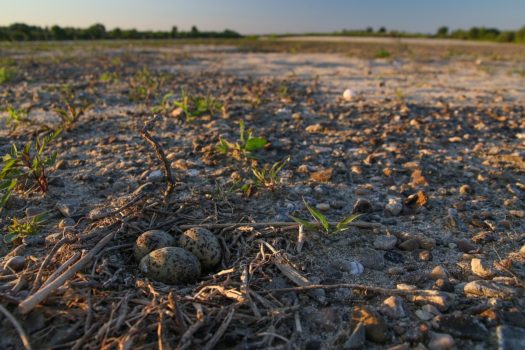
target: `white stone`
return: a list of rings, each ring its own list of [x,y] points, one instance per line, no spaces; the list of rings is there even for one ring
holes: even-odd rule
[[[344,100],[349,101],[351,101],[353,98],[354,93],[353,92],[351,89],[347,89],[343,92],[343,96]]]

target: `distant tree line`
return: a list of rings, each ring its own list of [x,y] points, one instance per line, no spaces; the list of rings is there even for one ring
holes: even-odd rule
[[[525,26],[518,30],[514,31],[510,30],[502,31],[496,28],[477,27],[473,27],[468,30],[458,29],[459,30],[449,31],[449,27],[443,26],[436,31],[435,37],[442,38],[448,38],[468,40],[499,41],[497,42],[512,42],[525,43]]]
[[[50,27],[42,27],[29,25],[22,23],[15,23],[9,26],[0,27],[0,41],[33,41],[56,40],[86,40],[109,39],[155,39],[198,38],[238,38],[243,37],[238,33],[231,30],[225,30],[221,32],[209,31],[199,31],[197,27],[193,26],[190,31],[179,31],[177,27],[173,26],[171,31],[141,31],[134,29],[125,29],[115,28],[111,30],[106,30],[105,26],[101,24],[95,24],[87,28],[61,27],[57,25]]]
[[[443,26],[438,29],[434,35],[419,33],[411,33],[386,29],[384,26],[375,31],[371,26],[363,30],[349,30],[345,29],[339,32],[332,34],[346,36],[368,36],[391,37],[427,37],[444,38],[468,40],[496,41],[501,42],[508,42],[525,43],[525,26],[518,30],[513,31],[511,30],[502,31],[495,28],[477,27],[473,27],[468,30],[458,29],[459,30],[450,31],[448,27]],[[317,33],[310,33],[310,35],[324,35]]]

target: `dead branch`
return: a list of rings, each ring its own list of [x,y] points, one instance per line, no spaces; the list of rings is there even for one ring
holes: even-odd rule
[[[14,327],[18,333],[21,340],[24,346],[27,350],[31,350],[31,346],[28,338],[27,335],[22,327],[18,321],[4,306],[0,304],[0,311],[11,323]]]
[[[215,346],[227,329],[232,319],[235,312],[235,308],[232,308],[221,324],[221,325],[213,336],[206,344],[203,349],[204,350],[210,350],[215,348]]]
[[[144,127],[141,132],[141,135],[154,149],[158,159],[163,163],[166,180],[166,187],[165,191],[164,196],[165,203],[168,203],[169,197],[175,185],[174,180],[172,176],[171,167],[169,162],[162,147],[159,142],[155,140],[149,132],[152,128],[154,123],[161,117],[156,115],[145,123]]]

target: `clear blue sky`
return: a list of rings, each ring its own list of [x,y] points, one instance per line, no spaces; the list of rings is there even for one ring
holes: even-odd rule
[[[376,29],[382,25],[390,29],[425,32],[434,32],[440,25],[447,25],[452,29],[476,26],[489,26],[504,29],[516,29],[525,25],[525,0],[325,0],[124,0],[0,0],[0,25],[8,25],[15,22],[22,22],[44,26],[57,24],[63,26],[85,27],[97,22],[103,23],[108,29],[113,27],[161,30],[168,30],[175,24],[179,29],[186,30],[195,25],[202,30],[222,30],[226,28],[233,29],[245,34],[320,31],[331,31],[343,29],[358,29],[372,26]]]

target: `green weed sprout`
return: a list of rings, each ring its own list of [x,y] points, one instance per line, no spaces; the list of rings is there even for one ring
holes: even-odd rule
[[[289,217],[301,225],[303,225],[306,229],[313,230],[320,228],[327,234],[336,234],[344,231],[348,229],[350,223],[354,221],[362,215],[358,214],[354,214],[334,224],[329,222],[323,214],[316,209],[310,206],[303,200],[305,205],[314,222],[312,222],[292,216]]]
[[[4,242],[11,243],[18,239],[31,235],[37,234],[44,223],[47,219],[47,213],[42,213],[40,214],[22,219],[13,218],[11,225],[8,226],[7,231],[3,238]]]
[[[71,130],[78,121],[83,114],[88,110],[90,106],[84,103],[82,104],[75,104],[72,98],[65,98],[64,101],[65,108],[60,108],[58,107],[53,110],[58,114],[59,118],[60,117],[63,129],[67,131]]]
[[[120,80],[119,79],[118,74],[114,72],[103,72],[99,77],[99,81],[103,83],[109,83],[107,84],[116,83]]]
[[[239,140],[234,143],[229,141],[222,138],[219,141],[216,146],[216,150],[220,153],[225,155],[231,153],[235,159],[239,159],[244,158],[248,158],[252,156],[252,152],[262,149],[267,144],[267,140],[262,137],[257,137],[253,136],[253,131],[251,130],[245,131],[245,123],[241,120],[239,123]]]
[[[252,167],[252,172],[259,185],[270,190],[270,191],[274,191],[276,187],[280,184],[280,179],[279,181],[278,175],[285,165],[290,161],[290,156],[285,159],[277,162],[273,164],[270,168],[266,165],[259,169],[255,166]]]
[[[164,77],[160,77],[153,75],[145,66],[143,69],[136,73],[130,82],[130,91],[129,96],[132,101],[144,101],[147,105],[151,98],[156,91],[163,85],[165,81]]]
[[[11,126],[12,131],[16,130],[20,124],[28,123],[30,122],[27,116],[28,116],[30,109],[31,108],[26,108],[16,109],[11,106],[8,106],[6,110],[8,114],[7,121],[6,119],[6,124],[7,126]]]
[[[2,157],[2,166],[0,172],[0,210],[4,207],[13,191],[19,183],[32,180],[39,190],[45,194],[48,190],[47,168],[55,162],[57,156],[56,152],[49,153],[48,144],[60,134],[60,129],[44,136],[37,136],[35,140],[28,141],[20,151],[15,144],[12,144],[10,153],[6,154]]]
[[[206,113],[210,113],[211,114],[215,113],[222,108],[222,104],[215,98],[210,94],[206,96],[196,96],[188,94],[186,90],[182,90],[181,96],[181,100],[174,100],[173,104],[184,112],[185,116],[187,122],[192,122],[198,117]]]

